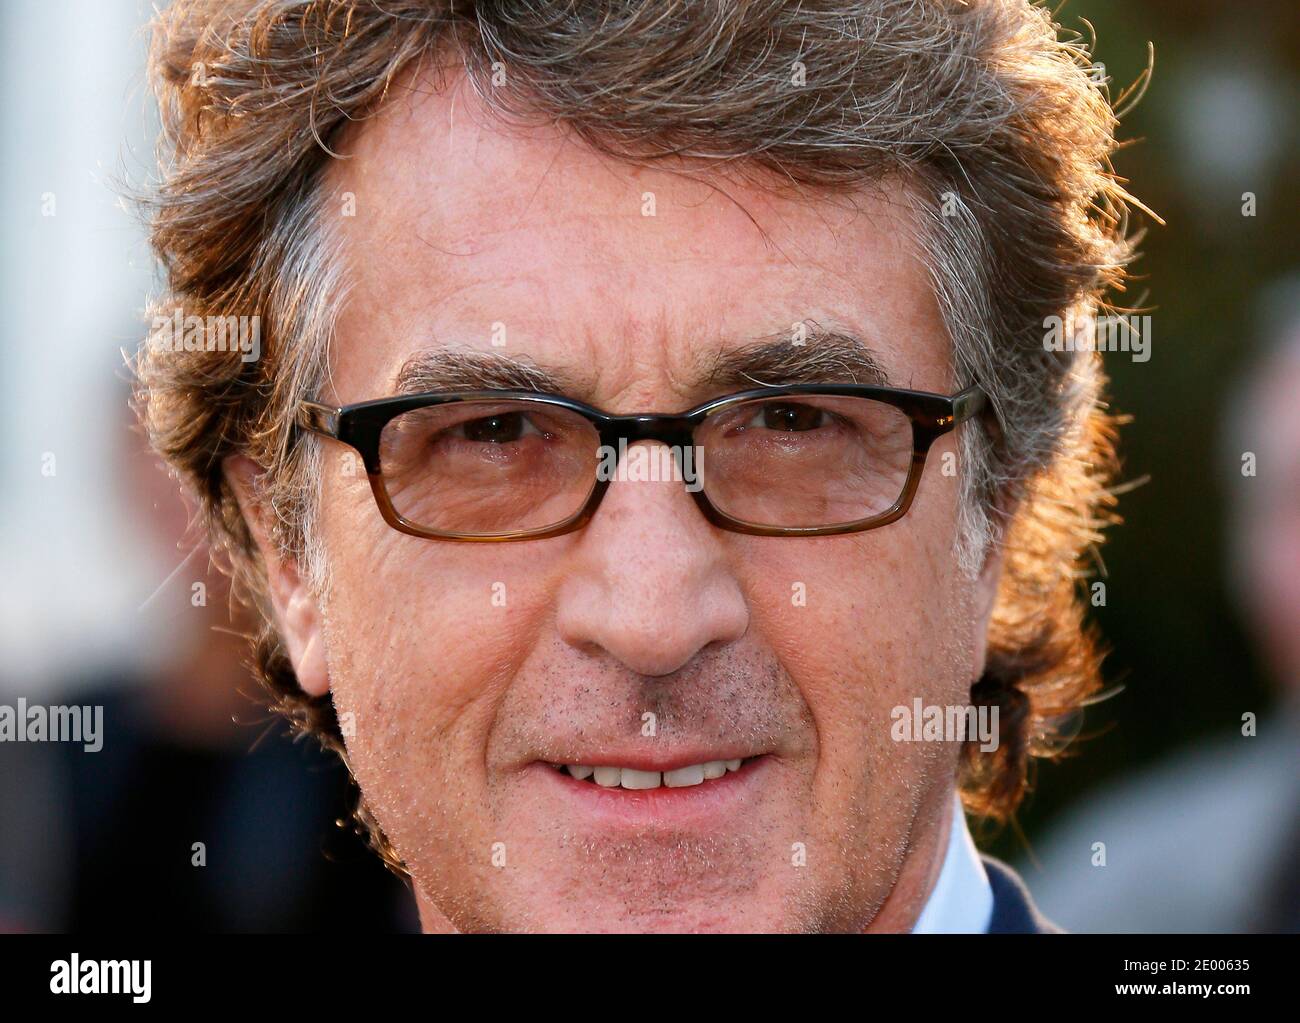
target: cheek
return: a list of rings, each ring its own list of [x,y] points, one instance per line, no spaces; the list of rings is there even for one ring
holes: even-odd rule
[[[459,775],[462,779],[481,776],[486,741],[496,710],[547,619],[552,582],[543,542],[524,560],[512,545],[462,544],[425,540],[399,533],[382,521],[366,488],[364,494],[349,493],[336,506],[341,512],[323,525],[332,574],[331,593],[324,614],[331,689],[339,713],[350,713],[357,731],[348,747],[360,775],[369,759],[402,760],[405,770]]]
[[[976,656],[973,583],[960,574],[951,552],[956,525],[956,488],[949,479],[922,490],[907,517],[878,530],[842,537],[782,540],[744,538],[742,558],[755,624],[799,688],[816,722],[822,765],[862,763],[865,750],[890,743],[891,709],[920,697],[927,703],[954,704],[965,702]]]

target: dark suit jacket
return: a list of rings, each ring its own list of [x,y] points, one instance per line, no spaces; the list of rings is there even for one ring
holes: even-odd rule
[[[984,855],[982,859],[993,892],[994,906],[988,934],[1021,934],[1062,933],[1061,929],[1041,915],[1035,907],[1027,890],[1018,875],[1004,863]]]

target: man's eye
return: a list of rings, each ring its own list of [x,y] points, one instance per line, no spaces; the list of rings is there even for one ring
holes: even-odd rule
[[[765,404],[744,427],[747,428],[762,428],[775,431],[788,432],[804,432],[818,429],[826,425],[829,419],[826,411],[816,406],[797,403]]]
[[[516,442],[526,435],[541,435],[539,431],[523,412],[510,412],[483,417],[468,421],[453,430],[453,436],[458,436],[475,443],[503,444]]]

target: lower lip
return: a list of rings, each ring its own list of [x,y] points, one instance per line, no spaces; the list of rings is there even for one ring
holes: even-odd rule
[[[547,785],[583,815],[599,823],[644,826],[658,824],[680,826],[703,823],[716,825],[720,816],[732,814],[755,802],[768,770],[770,757],[764,754],[749,760],[736,771],[729,771],[724,776],[693,786],[674,788],[665,786],[644,790],[630,790],[619,787],[602,787],[589,780],[581,781],[540,761],[529,765],[525,773],[536,777],[538,784]]]

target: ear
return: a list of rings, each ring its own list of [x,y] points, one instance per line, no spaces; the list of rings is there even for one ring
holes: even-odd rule
[[[241,511],[257,545],[266,569],[275,627],[284,644],[300,687],[310,696],[324,696],[329,688],[328,672],[325,661],[320,609],[315,596],[300,574],[295,559],[283,556],[272,541],[267,519],[268,510],[257,496],[255,481],[260,472],[256,463],[243,456],[231,456],[224,461],[223,470],[237,498]]]

